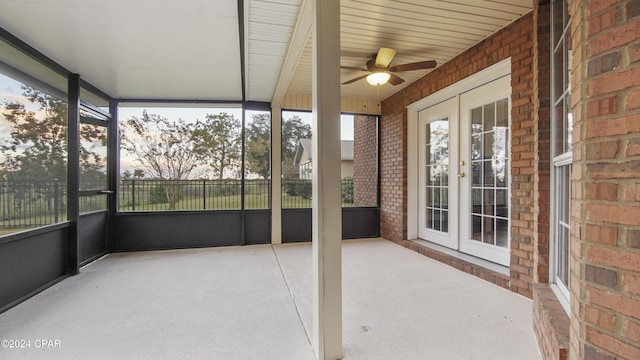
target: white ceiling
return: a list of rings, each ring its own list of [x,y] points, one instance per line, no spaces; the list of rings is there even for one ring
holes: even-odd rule
[[[242,101],[241,46],[237,0],[0,0],[0,26],[113,97],[133,99],[208,100]],[[382,46],[394,48],[398,51],[392,65],[435,59],[441,65],[531,10],[533,0],[401,0],[341,0],[341,31],[342,65],[360,67]],[[271,102],[274,98],[279,101],[286,95],[307,95],[311,93],[310,0],[244,0],[244,39],[246,100]],[[377,89],[363,80],[341,87],[343,98],[378,100]],[[396,73],[407,81],[397,86],[386,84],[380,87],[380,99],[384,99],[425,75],[429,70]],[[342,70],[343,81],[366,73],[353,70]]]
[[[0,0],[0,26],[27,43],[113,97],[122,98],[167,99],[201,99],[242,100],[242,95],[237,0],[181,0]]]

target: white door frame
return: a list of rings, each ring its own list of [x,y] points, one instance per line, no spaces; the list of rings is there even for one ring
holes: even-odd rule
[[[407,183],[408,187],[407,202],[407,239],[417,239],[419,226],[419,196],[418,192],[419,180],[419,148],[418,129],[419,111],[473,89],[497,79],[511,74],[511,58],[507,58],[485,69],[439,91],[429,96],[407,106],[407,128],[408,132],[407,141]]]

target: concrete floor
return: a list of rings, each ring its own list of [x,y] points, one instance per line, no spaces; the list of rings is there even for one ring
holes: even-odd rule
[[[262,245],[254,246],[112,254],[82,269],[81,275],[70,278],[0,315],[0,339],[24,340],[25,349],[0,348],[0,359],[286,359],[298,360],[315,359],[307,334],[311,332],[311,247],[308,243],[276,246]],[[530,300],[384,240],[372,239],[343,242],[343,325],[344,359],[524,359],[540,359],[532,327]]]

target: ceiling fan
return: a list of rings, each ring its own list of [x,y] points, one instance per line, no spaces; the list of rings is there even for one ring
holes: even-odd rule
[[[364,71],[370,72],[370,74],[362,75],[342,83],[342,85],[350,84],[359,80],[366,78],[371,85],[381,85],[388,82],[394,85],[402,84],[405,80],[392,73],[399,72],[435,68],[437,64],[435,60],[430,60],[391,66],[390,65],[397,51],[391,48],[381,47],[377,53],[372,55],[371,59],[366,62],[366,69],[357,67],[341,66],[342,69],[346,69]]]

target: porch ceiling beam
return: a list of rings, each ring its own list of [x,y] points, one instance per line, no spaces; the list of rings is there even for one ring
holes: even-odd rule
[[[296,67],[299,60],[302,55],[311,31],[312,21],[312,0],[302,0],[298,16],[289,46],[272,99],[272,105],[280,107],[287,92],[289,86],[294,76]]]

